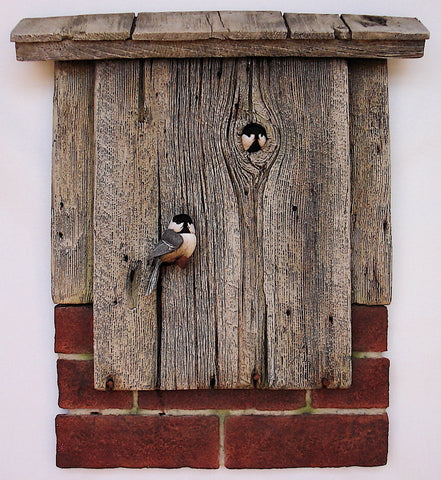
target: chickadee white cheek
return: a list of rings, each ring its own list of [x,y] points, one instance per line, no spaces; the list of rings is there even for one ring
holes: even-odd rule
[[[241,138],[242,140],[242,145],[244,149],[244,150],[248,150],[251,146],[253,143],[255,139],[255,135],[253,134],[252,134],[249,136],[245,134],[242,134]]]
[[[180,232],[182,229],[184,224],[182,223],[178,224],[173,221],[171,221],[168,226],[168,229],[172,230],[176,232]]]
[[[258,137],[258,143],[261,148],[263,148],[266,143],[267,140],[265,135],[261,134],[259,134]]]

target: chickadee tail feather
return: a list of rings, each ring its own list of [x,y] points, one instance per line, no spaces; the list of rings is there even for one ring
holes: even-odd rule
[[[159,275],[160,269],[160,263],[159,259],[155,258],[152,263],[152,268],[149,279],[148,278],[146,294],[148,297],[153,291],[156,287]]]

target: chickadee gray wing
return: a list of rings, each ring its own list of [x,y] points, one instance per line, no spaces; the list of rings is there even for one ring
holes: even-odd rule
[[[181,235],[170,229],[167,229],[163,234],[160,240],[150,253],[149,258],[153,258],[160,257],[164,255],[172,252],[176,250],[180,247],[183,242],[183,239]]]

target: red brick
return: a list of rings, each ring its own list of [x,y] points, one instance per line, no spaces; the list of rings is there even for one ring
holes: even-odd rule
[[[57,447],[57,466],[63,468],[114,468],[118,467],[135,468],[151,467],[164,468],[190,467],[195,468],[217,468],[219,447],[219,422],[217,416],[183,416],[179,417],[128,415],[121,416],[103,415],[59,415],[56,419]]]
[[[352,342],[354,351],[363,352],[381,352],[387,350],[387,329],[388,325],[387,310],[385,306],[374,306],[352,305]]]
[[[312,404],[313,408],[323,407],[332,408],[384,408],[388,407],[389,381],[389,360],[386,358],[353,358],[353,375],[352,386],[347,389],[326,389],[312,390],[311,394]]]
[[[145,391],[139,392],[138,399],[138,404],[141,409],[157,409],[165,411],[169,409],[196,409],[239,410],[246,409],[269,410],[294,410],[305,406],[305,391],[299,390],[264,390],[253,389],[249,390],[197,390],[175,391]]]
[[[93,353],[93,312],[92,305],[77,305],[73,306],[57,305],[55,308],[55,353],[78,354]]]
[[[387,464],[388,426],[387,414],[383,415],[309,415],[287,416],[231,416],[226,419],[225,430],[225,458],[227,468],[283,468],[306,467],[376,466]]]
[[[106,409],[110,408],[127,409],[131,409],[133,405],[133,393],[129,391],[102,391],[94,389],[93,361],[80,361],[59,359],[57,362],[59,394],[59,407],[67,409],[79,409],[83,408],[92,409]]]

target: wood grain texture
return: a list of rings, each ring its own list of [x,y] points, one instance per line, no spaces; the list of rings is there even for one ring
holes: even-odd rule
[[[132,40],[107,42],[79,41],[65,40],[61,42],[31,43],[16,42],[16,56],[18,61],[64,60],[86,60],[140,58],[194,58],[231,57],[288,57],[292,56],[309,57],[381,58],[418,58],[423,56],[425,40],[386,40],[382,41],[344,40],[299,40],[289,39],[267,40],[232,40],[208,39],[206,40],[184,41],[136,41]]]
[[[426,40],[430,36],[429,32],[423,24],[417,18],[403,17],[373,16],[369,15],[342,15],[343,19],[350,29],[352,34],[352,39],[367,40]]]
[[[54,303],[61,304],[92,303],[93,252],[93,207],[94,161],[95,153],[93,125],[94,85],[94,65],[86,62],[56,62],[55,68],[52,167],[51,234],[52,252],[51,259],[52,281],[52,296]]]
[[[252,40],[285,39],[287,36],[287,29],[281,13],[277,11],[221,11],[219,13],[222,24],[227,31],[225,38],[233,40]]]
[[[285,59],[259,65],[259,85],[265,105],[270,105],[275,119],[271,122],[278,127],[277,155],[269,172],[262,200],[262,222],[264,289],[267,312],[267,337],[268,386],[275,388],[318,388],[325,384],[330,388],[350,386],[351,380],[350,281],[349,199],[350,179],[348,113],[348,86],[346,61],[340,60]]]
[[[369,305],[385,305],[391,302],[392,243],[391,234],[391,205],[389,123],[387,70],[387,61],[377,60],[349,62],[350,96],[350,134],[352,170],[351,179],[352,204],[351,208],[352,276],[352,302]]]
[[[136,25],[132,36],[133,40],[155,40],[172,41],[197,40],[213,38],[223,38],[227,32],[226,28],[222,24],[219,12],[208,12],[150,12],[140,13],[137,18]]]
[[[348,28],[337,14],[305,14],[285,13],[284,18],[288,27],[289,34],[289,38],[298,40],[307,39],[332,39],[337,38],[342,39],[346,39],[350,38],[350,32]]]
[[[240,274],[236,268],[240,263],[240,242],[237,219],[234,215],[225,215],[225,209],[237,210],[235,198],[223,160],[221,140],[217,136],[227,108],[231,78],[228,74],[222,75],[222,60],[202,61],[197,60],[179,61],[152,61],[151,77],[145,81],[150,85],[148,103],[155,101],[162,118],[160,160],[160,189],[161,221],[164,229],[173,214],[186,211],[195,220],[198,242],[196,250],[187,269],[182,270],[178,267],[163,268],[161,289],[162,295],[161,356],[160,389],[207,388],[213,386],[236,387],[238,354],[237,336],[239,311],[237,293],[240,288]]]
[[[242,12],[238,11],[230,12],[226,11],[216,12],[158,12],[140,13],[137,18],[136,25],[132,36],[133,40],[181,41],[211,39],[259,40],[268,39],[283,39],[287,37],[287,29],[281,13],[268,11],[260,12]]]
[[[194,218],[198,232],[198,246],[186,271],[174,266],[163,268],[161,287],[161,360],[159,389],[272,387],[277,388],[319,387],[325,377],[330,387],[346,386],[350,383],[349,162],[348,158],[347,75],[344,61],[207,59],[203,60],[152,60],[150,69],[146,69],[146,103],[162,114],[157,126],[163,137],[158,144],[161,223],[164,229],[174,213],[187,212]],[[247,122],[258,122],[266,127],[269,139],[263,151],[248,155],[241,146],[240,133]],[[292,233],[293,209],[285,207],[293,194],[301,208],[298,233]],[[325,137],[316,138],[312,132],[318,121]],[[304,135],[297,125],[299,118],[308,128]],[[315,107],[320,111],[312,120],[309,112]],[[328,88],[332,93],[326,103],[323,97]],[[290,108],[286,98],[296,102]],[[310,80],[300,81],[301,73]],[[319,364],[313,369],[308,362]],[[317,180],[319,173],[326,181]],[[312,155],[317,161],[311,166]],[[308,186],[301,190],[305,179]]]
[[[115,389],[148,389],[156,387],[157,355],[157,330],[156,295],[145,296],[148,267],[146,258],[157,237],[158,207],[158,194],[157,159],[151,121],[147,107],[143,102],[144,76],[143,61],[123,61],[119,62],[99,62],[96,66],[95,112],[96,150],[94,292],[94,346],[95,388],[106,389],[106,381],[111,377]]]
[[[126,13],[122,14],[108,14],[86,15],[39,18],[26,18],[21,20],[11,33],[11,41],[16,42],[57,42],[69,39],[79,41],[100,41],[125,40],[130,38],[132,24],[135,16],[134,13]]]

